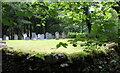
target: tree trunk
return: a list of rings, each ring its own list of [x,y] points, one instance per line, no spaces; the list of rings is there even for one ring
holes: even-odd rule
[[[32,36],[32,24],[30,24],[30,39]]]
[[[92,25],[90,21],[89,9],[88,5],[87,7],[84,7],[85,12],[84,12],[87,17],[86,18],[86,22],[88,29],[88,33],[92,32],[91,31],[91,27]]]

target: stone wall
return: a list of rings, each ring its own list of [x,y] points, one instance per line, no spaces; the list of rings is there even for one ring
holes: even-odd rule
[[[13,52],[6,53],[3,49],[2,51],[3,60],[2,63],[3,69],[3,73],[31,73],[35,72],[44,73],[120,73],[120,64],[119,57],[114,50],[109,51],[108,54],[99,54],[94,56],[88,55],[83,58],[78,59],[77,57],[73,57],[71,58],[72,62],[72,63],[69,61],[66,55],[62,54],[49,55],[45,56],[45,60],[42,59],[34,56],[28,58],[28,54],[27,53],[21,56],[20,56],[16,54],[11,53]]]

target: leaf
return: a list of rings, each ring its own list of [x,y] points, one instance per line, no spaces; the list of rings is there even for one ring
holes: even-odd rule
[[[9,26],[10,24],[10,23],[7,18],[3,18],[2,20],[3,24]]]
[[[44,25],[46,24],[42,23],[43,26],[46,26]]]
[[[45,60],[44,55],[36,54],[35,56],[44,60]]]
[[[40,24],[36,24],[36,26],[42,26]]]
[[[33,15],[33,13],[29,11],[25,13],[25,16],[29,18],[31,18]]]
[[[56,48],[59,48],[61,46],[60,43],[56,45]]]
[[[76,38],[80,38],[80,35],[76,35]]]
[[[17,11],[16,14],[21,16],[25,16],[25,12],[21,11]]]
[[[65,48],[67,48],[68,44],[67,43],[59,42],[60,43],[56,45],[56,48],[58,48],[62,46]]]

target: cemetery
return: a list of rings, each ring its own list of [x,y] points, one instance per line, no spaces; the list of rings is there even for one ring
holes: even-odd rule
[[[107,2],[51,2],[47,1],[49,2],[2,2],[2,28],[1,26],[2,31],[0,37],[0,50],[2,59],[2,63],[0,63],[1,66],[2,64],[2,73],[31,73],[35,72],[44,73],[120,73],[120,34],[119,29],[120,21],[120,1],[111,3]]]

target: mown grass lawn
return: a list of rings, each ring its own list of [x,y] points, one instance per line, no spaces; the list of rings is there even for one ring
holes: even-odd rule
[[[82,52],[83,51],[83,47],[77,46],[78,47],[73,47],[71,43],[70,45],[69,42],[66,42],[70,39],[62,39],[58,40],[53,39],[49,40],[11,40],[5,41],[9,47],[11,47],[16,48],[13,50],[21,51],[22,52],[26,52],[33,53],[33,52],[41,54],[50,54],[51,52],[60,53],[70,54]],[[60,42],[64,42],[65,44],[65,42],[69,44],[67,48],[61,47],[57,49],[55,49],[57,44]]]

